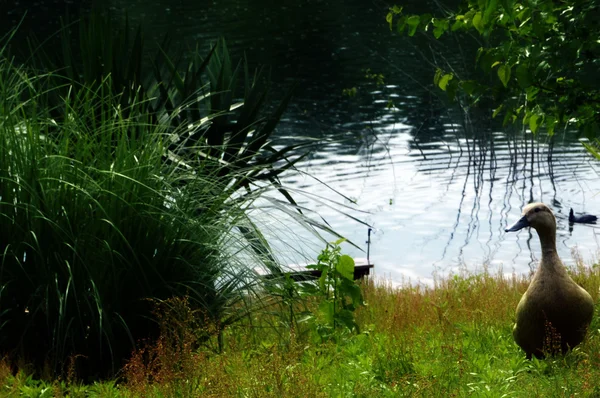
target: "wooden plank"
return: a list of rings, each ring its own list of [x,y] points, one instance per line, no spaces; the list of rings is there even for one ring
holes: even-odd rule
[[[304,280],[311,280],[319,278],[321,274],[320,270],[306,269],[307,264],[303,265],[294,264],[287,267],[289,271],[287,272],[293,280],[299,281]],[[374,264],[370,264],[367,259],[361,258],[355,258],[354,280],[362,279],[366,276],[370,275],[370,270],[374,268]],[[258,271],[268,278],[272,278],[274,275]]]

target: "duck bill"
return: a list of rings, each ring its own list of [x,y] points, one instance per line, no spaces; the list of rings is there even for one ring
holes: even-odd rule
[[[509,227],[505,228],[505,232],[513,232],[521,230],[522,228],[529,227],[530,225],[528,221],[526,216],[521,217],[519,220]]]

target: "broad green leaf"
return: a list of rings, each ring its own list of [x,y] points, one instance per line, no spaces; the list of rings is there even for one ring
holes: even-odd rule
[[[461,81],[460,85],[464,92],[468,94],[469,95],[475,95],[478,90],[478,85],[476,82],[471,80],[466,80],[468,81]]]
[[[406,21],[406,22],[409,27],[408,35],[412,37],[415,34],[418,27],[420,23],[420,18],[418,15],[414,15],[409,17]]]
[[[319,310],[325,319],[328,323],[333,324],[334,318],[334,303],[329,301],[322,301],[319,306]]]
[[[535,87],[531,86],[530,86],[525,90],[526,94],[526,98],[528,102],[533,102],[535,99],[539,91],[539,89]]]
[[[584,141],[583,145],[589,153],[593,156],[598,160],[600,160],[600,154],[598,151],[598,147],[600,147],[600,145],[597,139],[596,138],[596,142],[594,144],[586,143]]]
[[[535,75],[543,74],[544,73],[550,69],[550,66],[548,62],[544,60],[545,61],[541,61],[536,68],[535,73]]]
[[[346,255],[342,255],[339,260],[336,266],[336,270],[345,278],[349,280],[354,280],[354,271],[355,265],[354,261],[351,256]]]
[[[505,88],[507,87],[511,76],[511,67],[505,64],[504,64],[499,67],[497,72],[499,77]]]
[[[348,286],[347,292],[350,296],[352,298],[352,302],[354,307],[357,308],[363,304],[363,299],[361,290],[359,285],[353,283],[352,285]]]
[[[482,50],[479,59],[479,64],[482,70],[486,73],[490,73],[492,70],[492,65],[494,65],[503,57],[492,49],[489,50]]]
[[[466,24],[464,21],[465,20],[459,20],[457,19],[452,26],[451,29],[452,32],[465,28]]]
[[[522,27],[530,18],[531,11],[530,8],[526,7],[523,7],[519,13],[516,15],[517,19],[521,21],[521,25],[518,27]]]
[[[507,109],[505,116],[503,120],[503,126],[505,126],[509,124],[509,123],[513,123],[517,120],[517,116],[513,114],[513,113],[511,110]]]
[[[390,31],[393,29],[393,16],[392,12],[389,12],[386,17],[386,21],[387,21],[389,25]]]
[[[493,15],[497,8],[497,0],[487,0],[485,5],[485,9],[483,17],[483,20],[484,24],[488,24],[490,21],[492,15]]]
[[[552,14],[546,14],[545,17],[545,23],[551,25],[557,22],[557,17]]]
[[[530,130],[534,133],[536,133],[539,127],[538,121],[540,121],[540,115],[536,114],[534,114],[530,116],[529,120],[529,124]]]
[[[555,126],[557,122],[557,121],[556,117],[548,115],[545,118],[545,123],[548,134],[551,136],[554,134]]]
[[[482,16],[481,12],[477,12],[474,16],[472,20],[472,23],[479,33],[482,34],[484,33],[484,25]]]
[[[432,21],[432,15],[428,13],[427,13],[420,16],[420,24],[423,30],[426,31],[427,31],[428,28]]]
[[[342,310],[335,316],[337,321],[342,324],[346,326],[349,330],[354,330],[357,326],[357,325],[354,319],[354,313],[346,309],[345,309],[343,310]]]
[[[527,65],[528,64],[520,63],[517,67],[515,73],[516,71],[516,77],[518,85],[523,89],[527,88],[527,87],[531,86],[532,83],[531,78],[531,74]]]
[[[448,84],[451,79],[453,79],[453,74],[445,74],[439,79],[438,86],[444,91],[446,91],[447,87]]]
[[[446,86],[446,90],[448,98],[450,101],[454,101],[456,96],[456,93],[459,87],[459,81],[456,79],[450,79],[447,85]]]
[[[405,27],[406,29],[407,19],[405,15],[402,15],[399,19],[397,23],[397,31],[399,34],[403,34]]]
[[[501,0],[501,4],[505,15],[511,20],[514,19],[514,0]]]
[[[442,26],[436,26],[433,31],[434,36],[437,40],[438,39],[444,34],[447,29],[446,29]]]
[[[324,268],[319,279],[319,287],[323,293],[326,293],[328,288],[327,282],[328,276],[328,268]]]

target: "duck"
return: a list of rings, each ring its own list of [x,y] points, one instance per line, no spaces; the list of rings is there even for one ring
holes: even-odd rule
[[[569,223],[594,223],[597,221],[598,217],[594,215],[590,215],[586,214],[579,216],[575,216],[572,208],[571,207],[569,214]]]
[[[516,321],[513,330],[514,340],[526,354],[527,359],[544,357],[546,353],[555,354],[559,352],[564,353],[581,343],[585,337],[594,313],[594,303],[591,295],[570,277],[556,250],[556,219],[550,208],[542,203],[530,203],[523,208],[522,217],[512,225],[506,228],[505,232],[515,232],[527,227],[535,228],[541,243],[542,253],[540,262],[528,288],[517,305],[515,316]]]

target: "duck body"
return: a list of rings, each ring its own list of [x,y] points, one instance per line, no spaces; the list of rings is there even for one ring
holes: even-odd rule
[[[535,228],[539,235],[542,246],[542,257],[540,263],[528,288],[522,297],[516,309],[516,322],[512,332],[515,341],[525,352],[528,358],[535,357],[543,357],[546,352],[565,352],[582,342],[593,317],[594,307],[593,299],[588,292],[572,280],[556,251],[556,221],[550,209],[541,203],[533,203],[524,208],[522,218],[505,231],[515,231],[528,226]]]
[[[572,208],[571,207],[569,214],[569,223],[594,223],[597,221],[598,217],[594,215],[591,215],[587,214],[579,216],[575,216]]]

